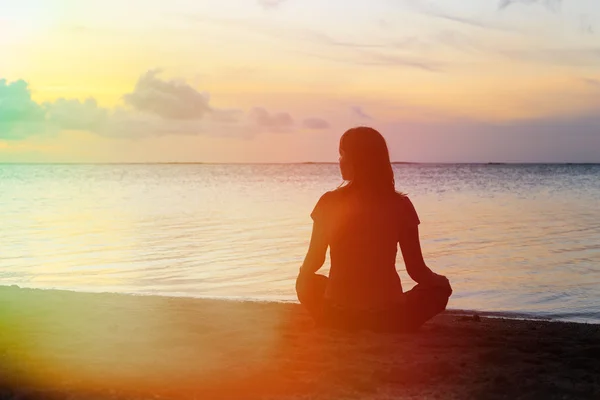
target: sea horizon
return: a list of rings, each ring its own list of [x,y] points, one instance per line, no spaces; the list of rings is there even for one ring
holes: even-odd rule
[[[0,162],[0,165],[337,165],[339,162],[315,161],[287,162],[204,162],[200,161],[194,162],[159,162],[149,161],[147,162]],[[537,162],[533,161],[515,162],[496,162],[492,161],[486,162],[485,161],[479,162],[438,162],[428,161],[424,162],[416,161],[391,161],[392,165],[493,165],[511,165],[515,166],[524,165],[571,165],[575,166],[580,165],[600,165],[600,161],[596,162]]]

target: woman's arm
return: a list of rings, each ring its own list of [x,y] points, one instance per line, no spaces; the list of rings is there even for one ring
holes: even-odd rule
[[[427,267],[422,254],[418,229],[418,226],[416,226],[406,229],[400,236],[400,245],[408,274],[415,282],[429,286],[444,288],[448,289],[448,296],[452,295],[452,289],[448,280],[445,276],[434,273]]]
[[[315,221],[313,225],[309,248],[303,263],[300,269],[300,274],[303,275],[316,273],[323,265],[325,261],[328,244],[323,224],[319,221]]]
[[[416,283],[428,283],[432,281],[435,274],[427,266],[424,260],[421,249],[418,225],[415,225],[402,230],[399,240],[401,250],[408,274]]]

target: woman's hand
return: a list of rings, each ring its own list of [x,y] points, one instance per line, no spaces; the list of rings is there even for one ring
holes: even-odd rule
[[[442,275],[434,273],[432,273],[432,275],[428,283],[428,285],[435,287],[447,288],[450,292],[451,295],[452,293],[452,289],[449,281],[448,278]]]

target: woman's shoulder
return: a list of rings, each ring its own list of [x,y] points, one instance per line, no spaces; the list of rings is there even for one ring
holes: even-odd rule
[[[318,206],[325,206],[329,205],[333,203],[337,203],[347,197],[349,190],[345,187],[341,187],[328,191],[327,191],[321,195],[318,201]]]
[[[342,196],[349,193],[350,191],[350,187],[348,186],[341,186],[337,188],[326,193],[330,193],[330,196]]]
[[[338,199],[346,193],[342,190],[344,188],[338,188],[333,190],[327,191],[320,196],[319,201],[319,202],[323,203],[324,202],[329,202],[334,201]]]
[[[397,199],[404,201],[411,201],[410,197],[408,193],[399,191],[395,191],[395,195]]]
[[[335,208],[335,204],[339,198],[339,194],[336,190],[332,190],[326,192],[320,196],[311,214],[312,220],[322,219],[324,216],[329,214],[331,210]]]
[[[330,190],[332,191],[327,191],[320,196],[318,200],[317,205],[322,205],[331,201],[333,197],[336,197],[335,190]]]
[[[420,221],[413,203],[409,197],[406,193],[396,192],[396,197],[398,202],[401,206],[402,214],[405,215],[412,224],[416,224],[419,225]]]
[[[408,194],[401,192],[396,191],[395,196],[396,200],[402,204],[406,205],[411,206],[413,205],[411,200]]]

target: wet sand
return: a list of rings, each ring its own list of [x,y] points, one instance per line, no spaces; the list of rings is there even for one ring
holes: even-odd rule
[[[0,287],[0,399],[75,398],[103,399],[148,398],[249,399],[600,399],[600,325],[484,318],[444,314],[431,321],[417,334],[394,335],[365,332],[339,332],[316,329],[302,308],[295,304],[264,303],[106,294],[90,294]]]

